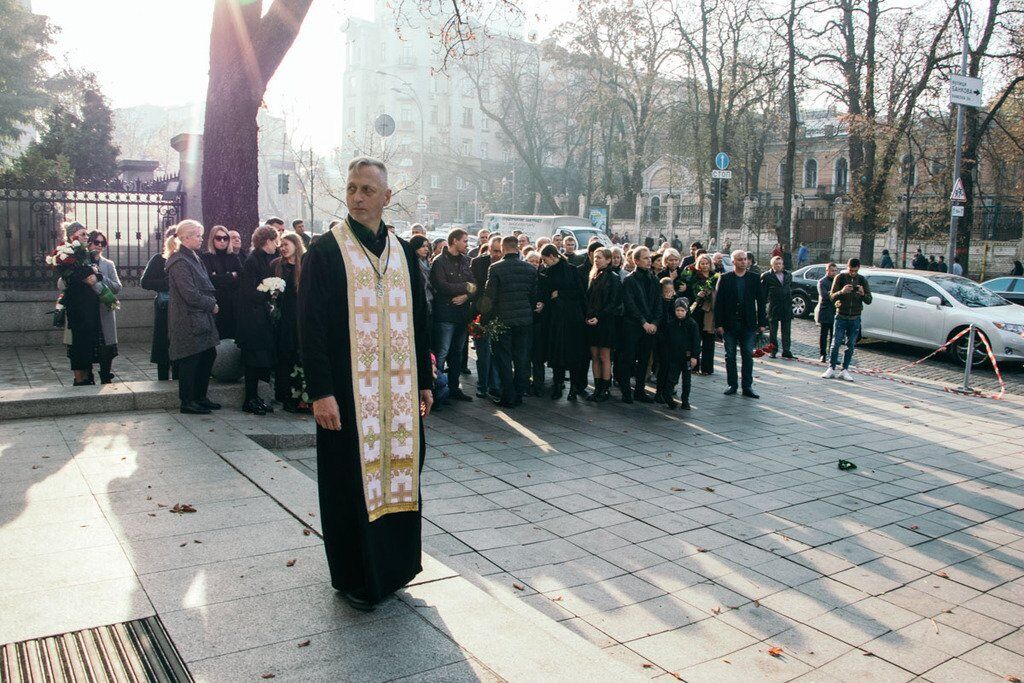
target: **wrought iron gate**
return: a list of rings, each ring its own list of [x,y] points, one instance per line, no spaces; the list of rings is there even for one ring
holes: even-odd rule
[[[31,289],[53,287],[55,277],[43,258],[63,238],[62,224],[67,221],[79,221],[92,230],[98,230],[106,234],[109,245],[106,255],[115,262],[122,280],[129,283],[137,282],[150,257],[161,250],[163,230],[179,221],[183,213],[184,195],[165,192],[20,189],[0,189],[0,289]]]

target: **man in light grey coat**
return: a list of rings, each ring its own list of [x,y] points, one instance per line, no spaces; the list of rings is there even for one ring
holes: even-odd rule
[[[209,381],[219,339],[215,319],[218,308],[215,297],[216,291],[198,254],[202,244],[203,226],[196,221],[186,220],[179,223],[173,242],[178,249],[168,256],[165,268],[169,287],[168,330],[170,346],[169,350],[170,360],[178,363],[179,393],[182,414],[207,414],[222,407],[207,397]]]

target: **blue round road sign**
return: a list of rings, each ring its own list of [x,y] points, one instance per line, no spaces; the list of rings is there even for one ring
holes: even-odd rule
[[[730,158],[728,154],[724,152],[719,152],[715,158],[715,163],[718,169],[723,170],[727,169],[730,161]]]

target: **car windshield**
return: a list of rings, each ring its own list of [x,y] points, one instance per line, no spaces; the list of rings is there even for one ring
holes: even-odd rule
[[[943,289],[959,302],[969,307],[975,308],[1011,305],[1008,301],[996,294],[966,278],[957,276],[936,277],[932,281]]]

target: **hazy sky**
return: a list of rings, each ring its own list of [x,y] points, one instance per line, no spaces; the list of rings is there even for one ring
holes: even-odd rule
[[[114,108],[144,104],[170,105],[201,101],[205,99],[212,0],[32,0],[33,10],[50,18],[59,29],[54,54],[66,55],[72,65],[95,71]],[[289,118],[289,126],[320,149],[341,143],[339,112],[344,58],[342,28],[348,12],[332,0],[314,0],[297,40],[272,80],[265,100],[271,112]],[[576,0],[525,0],[523,7],[541,33],[574,15]],[[370,16],[372,2],[354,3],[356,16]],[[201,130],[201,121],[194,128]]]

